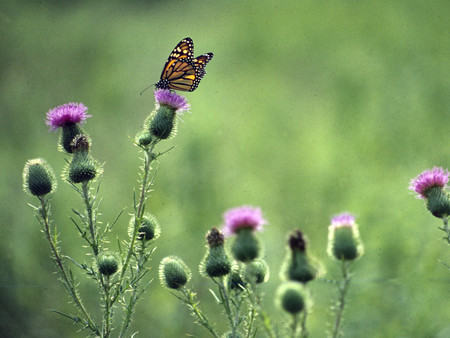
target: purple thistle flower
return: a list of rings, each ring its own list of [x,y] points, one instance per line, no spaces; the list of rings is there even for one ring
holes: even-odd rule
[[[419,175],[415,178],[410,181],[409,189],[417,193],[419,198],[425,199],[427,198],[426,194],[429,189],[435,187],[439,187],[444,188],[449,180],[449,174],[448,170],[445,170],[441,167],[435,167],[430,170],[426,170]]]
[[[267,224],[267,221],[262,217],[262,213],[260,208],[256,208],[248,206],[244,206],[231,209],[225,212],[224,217],[225,224],[223,226],[223,233],[228,237],[236,233],[239,229],[244,228],[250,228],[254,231],[261,231],[263,225]]]
[[[50,126],[51,130],[55,130],[66,125],[80,123],[84,122],[87,118],[92,116],[86,114],[88,108],[81,103],[66,103],[68,104],[61,105],[49,111],[46,116],[46,124]]]
[[[346,212],[337,215],[332,218],[330,228],[337,229],[335,228],[346,227],[353,227],[355,224],[355,217],[351,214]]]
[[[157,89],[153,92],[158,105],[162,105],[167,106],[175,110],[179,115],[184,111],[188,111],[190,107],[188,103],[186,98],[168,90],[162,89]]]

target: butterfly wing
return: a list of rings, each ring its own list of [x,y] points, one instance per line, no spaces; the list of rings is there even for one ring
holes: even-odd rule
[[[196,89],[201,79],[207,72],[203,69],[213,56],[213,53],[208,53],[193,59],[193,54],[194,48],[192,38],[185,38],[175,47],[164,66],[160,80],[155,85],[156,88],[186,91],[192,91]]]
[[[207,63],[213,58],[214,54],[212,53],[208,53],[201,55],[194,59],[192,61],[194,65],[195,71],[195,76],[196,74],[192,88],[189,90],[191,91],[195,90],[198,86],[200,82],[200,81],[206,73],[206,72],[205,68]]]

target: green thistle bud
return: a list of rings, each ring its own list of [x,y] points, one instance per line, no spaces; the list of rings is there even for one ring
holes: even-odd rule
[[[281,308],[285,311],[289,313],[294,315],[299,313],[305,309],[307,301],[307,295],[301,283],[293,282],[285,282],[278,287],[276,294],[276,301]]]
[[[119,267],[119,263],[118,259],[115,254],[109,253],[104,253],[99,256],[98,263],[98,271],[102,274],[106,276],[110,276],[118,271]]]
[[[228,258],[224,248],[224,235],[214,226],[207,234],[206,238],[207,242],[207,252],[200,265],[200,271],[202,275],[211,277],[211,278],[224,276],[230,273],[231,269],[231,264]]]
[[[170,289],[180,290],[189,280],[191,276],[191,272],[187,266],[180,258],[174,256],[170,256],[163,259],[160,264],[159,270],[159,274],[160,280],[162,285]]]
[[[142,147],[147,147],[152,141],[153,140],[152,135],[148,130],[145,130],[138,133],[135,138],[135,142]]]
[[[81,127],[76,123],[72,123],[74,124],[65,124],[62,128],[62,132],[59,143],[60,145],[60,150],[66,151],[67,153],[72,154],[73,152],[72,146],[72,142],[76,136],[83,134],[83,131]]]
[[[97,162],[92,158],[88,152],[90,143],[86,135],[77,135],[72,141],[71,146],[72,144],[73,155],[72,159],[66,171],[68,172],[68,178],[71,182],[75,183],[79,183],[89,181],[94,179],[97,175],[101,173],[101,168]]]
[[[83,134],[79,134],[74,137],[71,143],[71,146],[73,153],[80,152],[89,152],[90,144],[91,142],[88,136]]]
[[[139,227],[137,239],[140,240],[148,241],[159,238],[160,234],[160,226],[155,216],[151,214],[147,213],[142,217],[142,221]],[[135,219],[133,216],[130,221],[130,234],[134,234],[134,225]]]
[[[245,266],[244,275],[245,280],[251,283],[261,284],[262,283],[267,281],[269,277],[269,268],[267,264],[264,260],[258,259],[249,263]]]
[[[445,191],[439,186],[435,186],[428,189],[427,194],[427,198],[426,202],[427,208],[435,217],[440,218],[445,218],[450,215],[450,202],[449,197]]]
[[[232,267],[231,273],[228,276],[228,282],[227,280],[228,287],[229,289],[237,292],[241,292],[245,288],[246,284],[242,278],[238,269],[237,266]]]
[[[281,271],[281,276],[283,280],[289,280],[306,283],[314,279],[318,272],[312,265],[306,251],[306,242],[301,231],[295,230],[289,237],[289,251],[286,258],[283,263]]]
[[[333,218],[332,223],[329,227],[328,246],[328,253],[330,256],[339,260],[353,260],[361,256],[363,252],[363,246],[359,236],[358,228],[354,216],[344,213]]]
[[[33,159],[26,162],[23,173],[23,187],[26,193],[28,193],[34,196],[43,196],[54,191],[57,185],[55,177],[53,172],[51,168],[45,160],[39,158],[37,159]]]
[[[175,134],[176,129],[175,125],[176,125],[175,115],[176,117],[176,110],[169,106],[165,105],[161,105],[157,111],[154,115],[150,123],[149,130],[151,136],[157,139],[167,139]]]
[[[247,263],[253,260],[258,257],[260,249],[259,243],[257,239],[254,235],[254,232],[252,228],[242,228],[237,231],[237,235],[234,242],[232,246],[232,252],[235,259],[242,262]]]

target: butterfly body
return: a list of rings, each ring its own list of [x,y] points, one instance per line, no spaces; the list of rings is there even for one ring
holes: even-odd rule
[[[176,47],[173,50],[165,64],[161,74],[160,80],[155,85],[156,88],[173,90],[188,91],[194,91],[198,86],[201,80],[206,73],[205,68],[206,64],[211,60],[214,55],[213,53],[207,53],[194,58],[193,59],[194,47],[192,39],[188,37],[180,41]]]

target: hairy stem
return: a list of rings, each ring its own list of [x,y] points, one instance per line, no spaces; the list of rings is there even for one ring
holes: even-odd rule
[[[268,316],[263,307],[262,301],[258,291],[257,286],[255,283],[249,283],[251,286],[252,291],[251,294],[251,300],[253,304],[257,305],[259,312],[261,316],[263,326],[266,331],[267,335],[271,338],[272,338],[276,337],[271,324],[269,316]]]
[[[206,328],[211,334],[214,338],[219,338],[219,336],[209,322],[207,318],[200,309],[199,310],[198,304],[195,300],[195,293],[186,288],[184,288],[180,291],[182,291],[185,298],[183,301],[188,305],[191,310],[193,314],[197,319],[199,324]]]
[[[343,279],[343,283],[338,285],[338,293],[339,291],[338,300],[336,306],[336,319],[334,327],[332,336],[333,338],[338,337],[340,324],[341,324],[343,313],[346,302],[346,295],[347,295],[351,279],[349,275],[349,270],[348,272],[349,265],[349,261],[341,260],[341,267]]]
[[[149,191],[150,177],[149,173],[150,173],[151,164],[154,159],[152,155],[153,150],[157,142],[153,142],[150,147],[144,154],[144,164],[140,195],[139,202],[137,207],[135,211],[134,230],[130,243],[125,261],[123,265],[121,274],[119,279],[120,283],[122,282],[133,254],[137,236],[138,235],[139,225],[141,219],[143,215],[144,207],[148,192]]]
[[[303,311],[301,322],[300,332],[301,336],[301,338],[307,338],[309,334],[306,327],[306,321],[308,312],[306,307]]]
[[[99,335],[100,333],[96,325],[91,318],[84,305],[72,280],[67,273],[62,260],[57,244],[56,233],[55,229],[55,239],[53,239],[50,228],[47,209],[49,208],[43,197],[39,197],[41,204],[40,210],[40,214],[44,227],[44,232],[49,243],[52,251],[54,261],[59,271],[64,284],[65,284],[68,291],[75,304],[82,314],[84,316],[87,326],[94,334]]]
[[[97,258],[99,251],[99,245],[97,237],[97,233],[95,225],[95,221],[93,211],[93,201],[90,194],[89,187],[89,182],[87,181],[82,183],[82,187],[83,197],[85,204],[86,208],[86,212],[88,220],[88,226],[92,241],[91,245],[95,256]]]
[[[109,337],[111,333],[111,329],[112,309],[112,303],[110,297],[110,277],[108,276],[105,277],[106,281],[101,274],[100,276],[100,282],[102,286],[103,290],[104,298],[104,319],[103,332],[102,336],[105,337]]]
[[[449,245],[450,243],[450,229],[448,225],[448,216],[444,217],[443,218],[443,228],[441,228],[446,234],[445,240],[446,239],[448,243]]]

